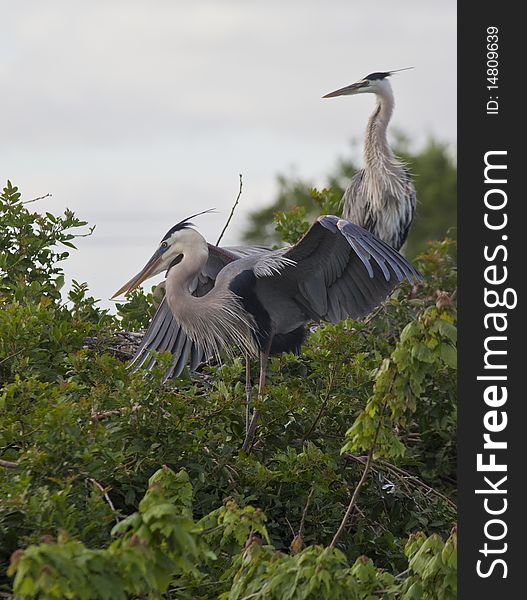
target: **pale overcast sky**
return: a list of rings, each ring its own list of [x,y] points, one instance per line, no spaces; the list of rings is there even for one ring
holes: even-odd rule
[[[392,77],[397,104],[392,127],[408,134],[419,145],[431,135],[456,147],[456,5],[455,1],[390,0],[207,0],[58,0],[13,2],[0,0],[1,38],[0,178],[3,185],[7,178],[20,187],[26,199],[49,193],[54,195],[39,204],[40,210],[59,212],[68,207],[97,227],[93,236],[80,242],[79,249],[65,265],[68,276],[89,283],[91,293],[104,301],[147,261],[165,231],[190,213],[216,206],[218,214],[201,216],[197,223],[203,234],[214,243],[238,191],[238,173],[243,173],[244,189],[240,207],[223,242],[237,243],[247,212],[274,200],[277,173],[294,172],[319,184],[339,156],[349,155],[352,138],[362,144],[365,125],[375,101],[370,95],[324,100],[320,96],[372,72],[414,66],[413,70]]]

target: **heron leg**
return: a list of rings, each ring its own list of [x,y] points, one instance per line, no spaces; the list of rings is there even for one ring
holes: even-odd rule
[[[258,398],[259,403],[262,401],[265,384],[266,374],[266,366],[271,346],[271,340],[268,345],[267,352],[260,351],[260,371],[259,375]],[[255,432],[259,415],[259,410],[255,408],[247,431],[245,439],[242,446],[242,450],[247,453],[250,449],[252,444],[252,440]]]
[[[251,418],[250,413],[252,393],[251,376],[250,355],[246,352],[246,380],[245,384],[246,394],[246,436],[249,430]]]

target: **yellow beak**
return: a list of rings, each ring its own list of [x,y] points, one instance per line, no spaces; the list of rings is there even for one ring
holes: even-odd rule
[[[141,271],[125,284],[111,297],[112,300],[123,294],[129,293],[136,289],[141,283],[156,273],[162,258],[162,254],[157,250]]]

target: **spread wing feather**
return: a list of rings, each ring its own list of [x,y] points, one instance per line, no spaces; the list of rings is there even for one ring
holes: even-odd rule
[[[335,323],[346,317],[360,318],[369,313],[391,294],[395,287],[405,278],[411,283],[421,281],[421,275],[410,263],[395,250],[359,226],[338,217],[328,215],[319,218],[300,241],[284,253],[284,257],[295,261],[295,267],[287,266],[281,271],[281,278],[276,278],[278,287],[282,278],[296,281],[298,292],[297,301],[312,316]]]

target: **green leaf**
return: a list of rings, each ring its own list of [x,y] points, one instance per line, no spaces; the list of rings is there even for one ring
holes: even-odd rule
[[[416,358],[422,362],[429,363],[434,363],[434,354],[431,349],[426,346],[426,345],[422,343],[417,343],[412,349],[411,353],[414,358]]]
[[[441,344],[440,349],[440,354],[441,358],[446,365],[454,369],[458,368],[457,367],[457,353],[456,348],[448,344]]]

